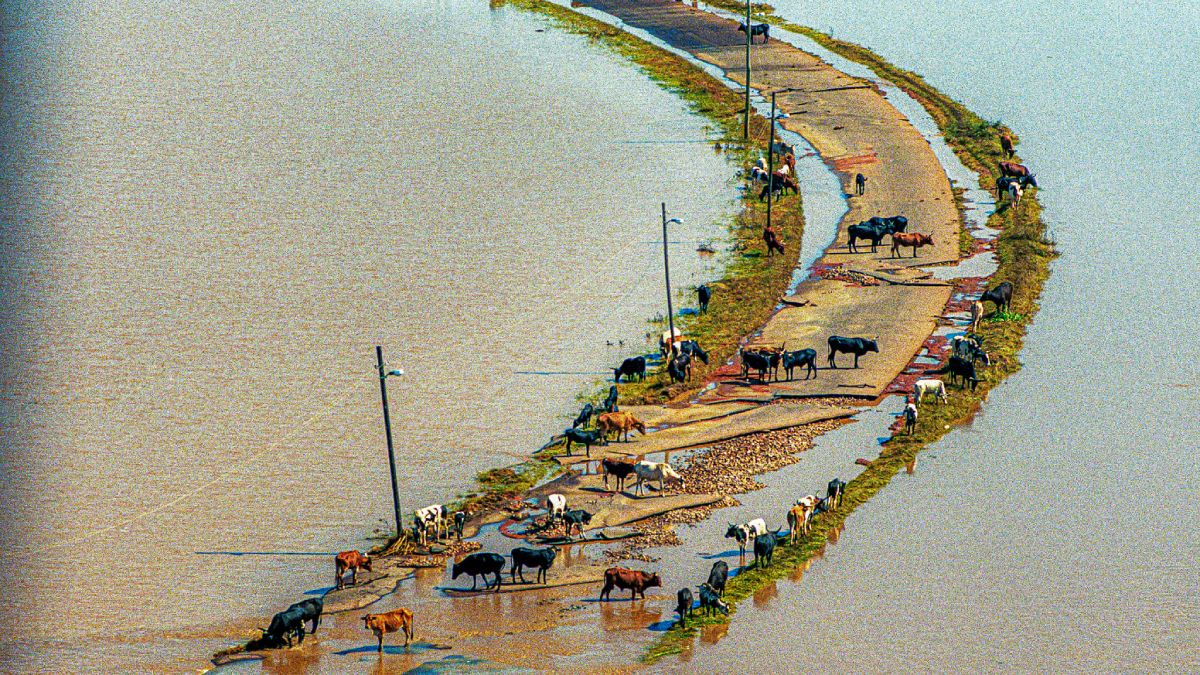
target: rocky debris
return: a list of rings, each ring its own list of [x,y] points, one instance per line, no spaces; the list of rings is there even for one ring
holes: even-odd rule
[[[756,474],[773,471],[798,461],[797,454],[811,448],[813,439],[841,425],[842,420],[832,420],[727,440],[713,446],[710,450],[693,455],[688,463],[679,470],[686,482],[686,492],[699,494],[712,493],[729,495],[756,490],[763,486],[752,477]]]
[[[848,270],[840,266],[833,265],[829,266],[818,266],[814,271],[815,275],[823,279],[832,280],[838,280],[858,286],[879,286],[882,282],[875,278],[857,271]]]
[[[464,554],[479,550],[482,545],[477,541],[461,540],[463,541],[455,541],[446,546],[446,555],[452,557],[457,557]]]

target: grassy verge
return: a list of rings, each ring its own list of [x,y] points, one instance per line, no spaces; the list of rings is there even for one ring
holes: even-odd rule
[[[1001,232],[995,243],[999,265],[989,285],[1008,280],[1014,284],[1012,311],[982,323],[980,330],[994,365],[983,369],[977,391],[951,389],[950,404],[922,406],[918,426],[912,436],[898,435],[886,442],[881,453],[866,470],[848,484],[841,507],[818,518],[809,534],[793,546],[782,542],[769,569],[747,569],[729,581],[726,598],[733,607],[768,582],[789,575],[791,570],[810,561],[828,542],[830,532],[842,526],[850,513],[881,490],[899,471],[915,459],[919,451],[944,436],[953,427],[972,419],[991,389],[1020,368],[1018,356],[1027,327],[1038,311],[1037,301],[1048,277],[1050,261],[1057,255],[1053,242],[1047,239],[1039,205],[1035,196],[1024,199],[1019,209],[1006,209],[991,215],[987,224]],[[980,187],[993,187],[998,163],[1002,158],[999,140],[1002,133],[1015,134],[998,123],[989,123],[926,83],[919,75],[896,67],[865,48],[771,16],[773,7],[756,4],[755,9],[769,21],[808,36],[832,51],[870,67],[880,76],[895,83],[924,105],[964,164],[980,173]],[[695,617],[686,630],[674,627],[653,643],[642,658],[647,664],[684,650],[694,639],[701,627],[730,621],[727,617]],[[740,6],[727,0],[710,0],[712,4],[736,11]]]

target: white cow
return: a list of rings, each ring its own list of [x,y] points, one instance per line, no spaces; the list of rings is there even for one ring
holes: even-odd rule
[[[740,554],[744,556],[747,544],[758,537],[767,533],[767,528],[764,519],[760,518],[756,518],[743,524],[737,525],[731,523],[725,535],[725,538],[734,538],[738,542],[740,550]]]
[[[981,301],[974,301],[971,306],[971,332],[977,332],[979,323],[984,315],[985,308]]]
[[[1014,207],[1019,207],[1020,202],[1023,194],[1023,190],[1020,184],[1017,181],[1013,181],[1008,184],[1008,190],[1009,198]]]
[[[634,470],[637,476],[637,482],[635,486],[635,494],[641,494],[643,481],[660,480],[660,495],[665,492],[665,479],[670,479],[680,482],[680,488],[684,487],[684,480],[667,462],[652,462],[643,460],[635,463]]]
[[[790,538],[793,543],[797,540],[801,532],[806,535],[808,533],[811,520],[820,499],[814,495],[808,495],[795,501],[793,508],[789,511],[787,518],[791,533]]]
[[[567,509],[567,501],[565,496],[555,492],[547,497],[547,509],[552,523],[557,518],[562,518]]]
[[[915,402],[919,404],[927,393],[934,393],[936,398],[944,402],[948,402],[945,385],[940,379],[920,379],[914,385],[913,394]]]
[[[444,505],[436,504],[417,510],[413,520],[422,545],[428,545],[428,529],[432,525],[434,529],[435,539],[441,539],[443,530],[446,524],[447,510]]]

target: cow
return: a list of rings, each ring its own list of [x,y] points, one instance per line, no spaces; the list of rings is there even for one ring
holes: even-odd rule
[[[371,571],[371,558],[355,550],[339,552],[335,558],[335,573],[336,589],[341,590],[344,586],[344,576],[347,570],[352,573],[351,585],[357,585],[357,571],[361,568],[367,571]]]
[[[601,407],[602,412],[618,412],[618,407],[617,403],[619,395],[619,391],[618,386],[614,385],[610,387],[608,395]]]
[[[405,637],[405,645],[407,649],[410,641],[414,639],[415,625],[413,612],[407,608],[401,608],[380,614],[367,614],[362,617],[364,628],[373,631],[378,641],[378,652],[382,654],[382,644],[384,635],[395,632],[402,631]]]
[[[765,23],[751,25],[748,39],[752,44],[754,36],[762,35],[764,39],[763,43],[765,44],[769,39],[769,24]],[[739,23],[738,31],[745,33],[747,32],[747,25],[744,23]]]
[[[855,358],[854,368],[859,368],[858,361],[859,357],[869,352],[879,352],[876,340],[861,338],[850,338],[838,336],[830,336],[827,341],[830,351],[828,361],[830,368],[836,369],[835,356],[838,352],[853,354]]]
[[[691,368],[691,360],[689,355],[682,353],[677,353],[669,362],[667,368],[668,375],[674,383],[681,383],[686,380],[690,380]]]
[[[567,507],[567,501],[565,496],[559,493],[551,493],[547,498],[546,507],[550,522],[562,518],[566,511]]]
[[[706,313],[711,299],[712,294],[711,291],[707,285],[701,284],[696,290],[700,313]]]
[[[796,171],[795,165],[796,161],[794,152],[790,151],[785,153],[782,160],[783,162],[784,168],[787,168],[791,175],[795,175]],[[782,167],[780,171],[784,171]]]
[[[1006,176],[1019,177],[1032,175],[1028,168],[1021,164],[1005,161],[1003,161],[998,164],[1000,170],[1001,176]]]
[[[948,403],[948,400],[945,386],[942,380],[938,379],[919,379],[914,383],[913,396],[915,404],[919,405],[927,394],[933,393],[935,396],[935,401],[940,400]]]
[[[619,384],[623,375],[631,382],[635,376],[640,380],[645,380],[646,361],[644,356],[625,358],[620,367],[614,369],[614,381]]]
[[[807,370],[805,379],[815,378],[816,374],[815,359],[818,353],[813,348],[789,352],[784,352],[781,356],[781,365],[785,372],[788,381],[793,380],[793,370],[797,367],[807,367]]]
[[[905,232],[908,224],[907,218],[903,216],[891,216],[889,217],[875,216],[865,221],[874,226],[885,230],[887,234],[893,234],[899,232]]]
[[[736,540],[739,546],[740,555],[744,557],[746,545],[750,540],[756,538],[767,531],[765,521],[761,518],[757,518],[740,525],[730,523],[724,538],[732,538]]]
[[[1035,176],[1031,174],[1027,176],[1020,176],[1016,177],[1010,176],[1003,176],[996,179],[995,183],[997,202],[1003,199],[1004,196],[1009,193],[1009,189],[1012,184],[1016,184],[1023,188],[1033,187],[1038,188]]]
[[[687,626],[687,618],[691,613],[694,602],[693,596],[689,588],[683,588],[677,592],[677,604],[676,611],[680,616],[679,625],[685,629]]]
[[[478,577],[482,575],[485,582],[485,589],[492,587],[487,575],[495,574],[495,586],[498,592],[501,581],[501,572],[505,563],[505,557],[499,554],[490,552],[478,552],[467,555],[461,562],[452,565],[452,579],[456,579],[462,574],[468,574],[472,576],[472,591],[476,590]]]
[[[461,540],[462,538],[463,531],[467,518],[467,514],[463,511],[456,511],[453,517],[456,534],[456,539]]]
[[[699,588],[700,598],[700,609],[710,617],[715,611],[719,611],[723,614],[728,615],[729,611],[728,605],[722,601],[717,592],[707,584],[701,584]]]
[[[653,574],[642,571],[637,571],[619,567],[612,567],[605,570],[605,583],[600,595],[601,600],[607,599],[614,587],[625,590],[631,590],[631,602],[640,594],[645,599],[645,589],[653,587],[661,587],[661,580],[658,574]]]
[[[602,467],[605,489],[608,490],[608,476],[611,474],[615,478],[617,491],[623,491],[625,481],[629,475],[633,474],[635,470],[635,463],[605,458],[602,461]]]
[[[763,229],[762,237],[767,249],[768,258],[777,252],[781,254],[785,253],[785,249],[784,245],[780,239],[776,230],[772,226],[768,226]]]
[[[750,370],[754,370],[759,371],[760,375],[759,380],[765,382],[772,371],[773,367],[771,356],[757,351],[750,351],[740,348],[739,353],[742,363],[743,377],[748,376]]]
[[[562,517],[566,527],[568,537],[578,527],[579,533],[582,534],[584,525],[589,524],[593,518],[593,514],[581,509],[566,511]]]
[[[678,344],[682,353],[698,359],[703,363],[707,365],[709,362],[709,357],[707,352],[703,350],[697,342],[693,340],[685,340]]]
[[[800,534],[808,534],[812,517],[820,500],[814,495],[807,495],[797,500],[787,515],[787,521],[791,530],[791,541],[794,542],[798,539]]]
[[[642,491],[642,486],[644,482],[655,480],[660,482],[659,495],[665,494],[665,479],[671,479],[679,482],[681,490],[685,485],[684,480],[667,462],[654,462],[643,460],[635,464],[634,469],[637,479],[635,487],[635,493],[640,495]]]
[[[1001,149],[1004,154],[1006,159],[1011,159],[1015,154],[1014,144],[1012,138],[1007,134],[1002,134],[999,139]]]
[[[913,258],[917,257],[917,249],[929,245],[934,245],[934,241],[931,235],[919,233],[905,233],[897,232],[892,234],[892,257],[900,257],[899,252],[900,248],[910,246],[913,248]]]
[[[949,360],[945,366],[937,370],[928,371],[935,374],[948,373],[952,384],[957,378],[962,380],[961,388],[965,388],[969,382],[972,391],[974,391],[978,382],[978,378],[976,372],[973,362],[956,356],[951,356]]]
[[[785,156],[785,163],[786,161],[786,155],[792,155],[794,159],[795,151],[795,146],[784,141],[780,140],[776,140],[770,149],[773,153]]]
[[[435,504],[417,510],[414,516],[414,526],[418,532],[422,545],[428,545],[428,530],[432,526],[434,530],[435,541],[441,539],[447,516],[446,506]]]
[[[829,508],[836,508],[840,505],[846,486],[846,482],[836,477],[827,484],[827,495],[824,501],[828,504]]]
[[[997,308],[997,312],[1007,311],[1010,307],[1013,291],[1013,286],[1010,282],[1004,281],[994,288],[986,291],[982,294],[979,301],[983,303],[990,301],[994,303]]]
[[[1007,188],[1009,199],[1014,208],[1019,207],[1021,199],[1023,195],[1023,190],[1020,184],[1016,182],[1010,182]]]
[[[973,362],[983,361],[985,365],[990,366],[990,358],[986,352],[981,347],[979,338],[965,335],[958,335],[953,338],[952,343],[952,353],[955,355]]]
[[[512,564],[511,571],[513,584],[519,575],[522,583],[526,583],[523,574],[523,567],[527,566],[537,568],[537,574],[535,578],[535,584],[539,580],[545,583],[548,569],[552,566],[558,551],[552,547],[539,549],[524,547],[518,547],[511,551]]]
[[[571,428],[564,430],[564,435],[567,441],[565,455],[571,456],[571,446],[572,442],[585,445],[586,456],[590,458],[590,447],[594,445],[607,445],[604,433],[598,429],[587,430],[583,430]]]
[[[970,310],[971,312],[971,325],[970,329],[973,333],[978,330],[978,325],[984,314],[985,310],[983,303],[977,300],[972,302]]]
[[[782,528],[756,537],[754,542],[755,566],[760,569],[771,565],[771,561],[778,539],[778,535]]]
[[[723,561],[717,561],[713,563],[707,582],[707,585],[719,595],[723,596],[728,578],[729,567],[727,563]]]
[[[862,173],[857,173],[855,179],[855,184],[856,194],[861,196],[861,195],[865,194],[865,187],[867,179]]]
[[[910,435],[914,435],[918,417],[917,406],[913,403],[910,402],[906,404],[903,412],[905,421],[905,430]]]
[[[763,201],[770,195],[778,195],[782,196],[789,189],[796,195],[799,191],[797,181],[791,176],[781,171],[777,171],[769,175],[770,179],[763,179],[766,184],[761,188],[759,196],[759,202]]]
[[[287,609],[275,614],[267,629],[260,629],[263,640],[277,646],[285,642],[288,647],[292,647],[292,636],[296,635],[301,645],[305,635],[304,623],[306,619],[306,612],[295,603]]]
[[[593,404],[587,402],[583,407],[579,415],[575,419],[572,425],[572,428],[577,428],[581,426],[586,428],[595,410]]]
[[[852,253],[857,253],[857,239],[865,239],[871,241],[872,247],[872,252],[876,252],[879,242],[887,235],[905,231],[907,226],[907,219],[903,216],[881,217],[877,216],[848,227],[848,233],[849,237],[848,248]]]
[[[289,610],[295,609],[300,612],[302,619],[302,626],[304,621],[312,621],[311,629],[307,632],[314,635],[320,622],[320,617],[323,612],[323,599],[318,597],[304,599],[288,607]]]
[[[630,430],[638,430],[643,435],[647,434],[645,424],[629,412],[617,412],[615,413],[602,413],[597,422],[597,429],[603,433],[606,441],[609,433],[615,431],[619,441],[623,432],[627,443]]]

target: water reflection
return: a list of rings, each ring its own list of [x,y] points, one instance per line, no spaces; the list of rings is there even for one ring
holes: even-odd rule
[[[752,597],[754,606],[760,608],[765,608],[769,603],[773,599],[778,595],[777,581],[773,581],[761,587],[755,591]]]
[[[640,599],[630,602],[627,597],[617,600],[599,602],[600,610],[601,628],[605,631],[615,632],[622,631],[644,630],[647,626],[660,620],[663,616],[663,611],[653,606],[648,606],[648,600]]]

